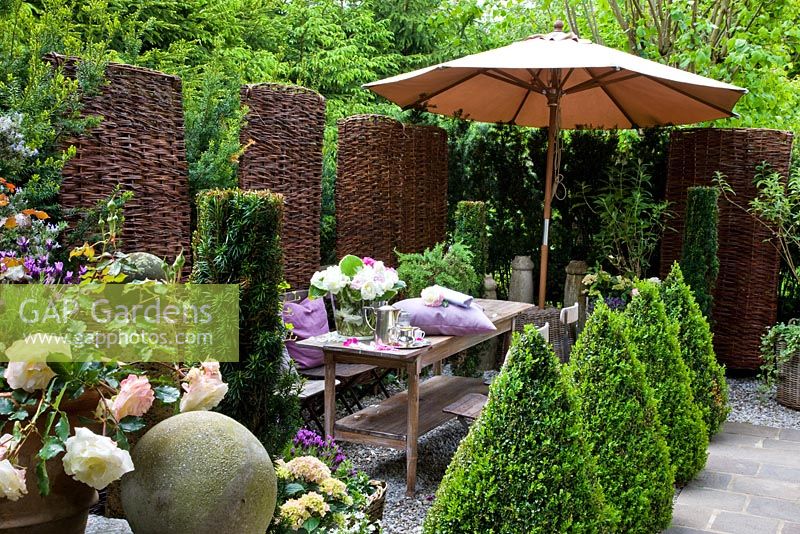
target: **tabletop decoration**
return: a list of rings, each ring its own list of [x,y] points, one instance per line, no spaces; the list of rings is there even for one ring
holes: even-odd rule
[[[347,337],[354,337],[365,340],[372,338],[372,332],[365,318],[363,309],[392,299],[398,292],[406,287],[394,268],[386,267],[384,262],[368,257],[360,258],[353,255],[347,255],[342,258],[338,264],[317,272],[312,276],[309,294],[311,298],[320,298],[331,294],[334,298],[334,317],[338,334]]]

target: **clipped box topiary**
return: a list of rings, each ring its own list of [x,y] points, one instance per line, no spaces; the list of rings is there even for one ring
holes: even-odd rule
[[[625,314],[630,320],[628,330],[630,339],[636,347],[636,354],[645,366],[647,379],[654,391],[667,444],[670,450],[671,463],[675,471],[675,481],[682,485],[691,480],[705,465],[708,442],[707,430],[700,411],[693,398],[689,371],[682,358],[678,338],[678,326],[676,322],[668,318],[656,284],[647,280],[636,283],[637,294],[628,305]]]
[[[565,369],[575,385],[581,416],[591,451],[597,463],[599,480],[609,505],[616,509],[620,519],[617,528],[620,533],[649,533],[658,532],[668,527],[671,521],[674,477],[653,391],[646,381],[644,366],[635,355],[635,351],[627,336],[625,319],[621,314],[613,312],[603,303],[599,303],[572,351],[569,365]]]
[[[686,215],[682,253],[680,263],[685,274],[685,279],[691,288],[698,306],[704,316],[710,318],[713,305],[713,293],[719,272],[718,247],[718,229],[719,211],[718,204],[719,190],[715,187],[688,187],[686,205]]]
[[[470,533],[549,534],[557,532],[593,533],[607,531],[610,521],[609,509],[604,503],[593,460],[588,450],[572,387],[562,375],[555,355],[530,325],[522,336],[517,336],[503,369],[491,386],[487,404],[456,452],[448,468],[424,525],[424,532],[429,534]]]
[[[236,284],[240,286],[239,313],[239,363],[222,363],[221,369],[230,389],[218,410],[239,421],[259,439],[272,457],[279,453],[301,425],[298,394],[301,381],[297,373],[290,372],[283,358],[283,324],[279,313],[281,308],[280,294],[283,281],[280,236],[283,213],[283,196],[264,190],[250,191],[232,190],[205,190],[197,196],[198,224],[194,236],[194,264],[190,282],[204,284]]]
[[[718,432],[728,415],[728,387],[725,377],[724,367],[718,363],[714,352],[710,327],[693,295],[691,288],[685,283],[680,265],[674,263],[669,275],[661,286],[661,295],[665,305],[667,315],[677,322],[679,327],[679,340],[682,357],[690,371],[693,397],[701,412],[708,431],[709,438]]]

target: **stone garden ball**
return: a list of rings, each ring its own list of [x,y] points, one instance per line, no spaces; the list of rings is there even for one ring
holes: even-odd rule
[[[140,439],[131,452],[135,470],[122,478],[121,494],[123,507],[133,532],[137,534],[202,534],[211,533],[264,534],[272,518],[276,503],[277,484],[273,465],[267,451],[254,435],[237,421],[219,413],[207,411],[194,411],[173,416],[157,424]]]

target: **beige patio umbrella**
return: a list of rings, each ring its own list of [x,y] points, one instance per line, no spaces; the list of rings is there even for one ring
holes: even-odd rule
[[[580,39],[575,34],[563,32],[563,23],[556,20],[554,33],[533,36],[510,45],[370,83],[365,87],[407,109],[416,108],[435,113],[479,121],[549,128],[545,187],[544,226],[541,255],[538,305],[544,307],[548,254],[548,237],[554,176],[558,176],[559,149],[558,145],[559,128],[621,129],[693,123],[734,116],[733,107],[746,90]]]

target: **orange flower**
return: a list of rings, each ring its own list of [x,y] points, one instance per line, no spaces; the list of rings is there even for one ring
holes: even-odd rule
[[[49,215],[43,211],[32,209],[26,209],[21,212],[25,215],[34,216],[40,220],[48,219]]]
[[[8,191],[12,193],[14,193],[16,188],[16,186],[3,178],[0,178],[0,185],[1,185],[5,186]]]
[[[8,205],[9,203],[9,199],[8,199],[7,195],[0,193],[0,207],[4,207]]]

